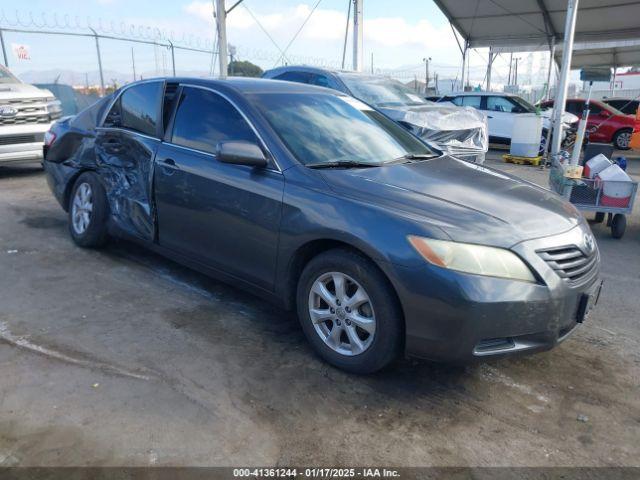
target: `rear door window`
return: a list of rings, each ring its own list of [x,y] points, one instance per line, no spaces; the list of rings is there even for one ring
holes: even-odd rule
[[[120,102],[121,114],[121,127],[151,136],[156,136],[159,110],[163,84],[160,82],[151,82],[136,85],[125,90],[121,96]]]
[[[115,102],[105,119],[104,127],[116,127],[130,130],[150,136],[157,136],[157,127],[159,110],[163,84],[160,82],[152,82],[135,85],[126,89]]]
[[[482,100],[481,96],[462,96],[455,99],[460,102],[453,102],[457,105],[462,106],[467,106],[479,109],[481,108],[481,100]]]
[[[173,125],[172,143],[205,152],[215,154],[218,143],[222,141],[247,141],[259,144],[258,138],[248,123],[234,106],[221,96],[213,92],[199,88],[189,87],[183,87]]]
[[[498,96],[489,96],[487,99],[487,110],[497,112],[512,113],[515,111],[520,111],[520,108],[513,102],[509,98]]]
[[[320,74],[312,74],[310,81],[311,84],[319,86],[338,90],[339,88],[336,82],[331,78],[326,75]]]
[[[288,71],[273,78],[280,80],[295,82],[300,83],[310,83],[312,75],[310,73],[297,71]]]

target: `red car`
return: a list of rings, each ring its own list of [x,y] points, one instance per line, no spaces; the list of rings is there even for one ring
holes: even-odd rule
[[[622,150],[628,150],[632,132],[636,123],[635,115],[626,115],[613,107],[597,100],[589,101],[590,111],[587,127],[588,137],[591,142],[606,143],[612,143],[615,148]],[[566,111],[582,118],[585,103],[586,99],[568,99],[566,106]],[[541,108],[549,108],[553,107],[553,101],[548,101],[541,104]]]

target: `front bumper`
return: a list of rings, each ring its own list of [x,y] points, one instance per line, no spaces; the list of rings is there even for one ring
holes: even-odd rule
[[[33,124],[29,125],[20,125],[0,127],[0,165],[10,163],[34,162],[41,161],[43,157],[42,149],[45,132],[49,130],[51,124]]]
[[[550,349],[568,337],[581,320],[580,311],[585,295],[590,293],[596,296],[599,285],[598,264],[581,282],[574,284],[560,277],[536,252],[549,246],[581,245],[586,227],[577,227],[565,234],[521,243],[512,247],[540,276],[538,284],[460,273],[428,265],[417,268],[395,267],[396,288],[405,314],[407,355],[438,361],[465,363],[493,357],[536,352]]]

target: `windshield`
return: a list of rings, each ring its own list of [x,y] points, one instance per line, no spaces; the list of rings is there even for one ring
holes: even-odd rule
[[[377,77],[353,74],[339,74],[339,78],[343,81],[350,91],[355,97],[376,107],[411,106],[423,105],[428,102],[413,91],[398,81],[383,77]]]
[[[401,126],[359,101],[351,97],[328,94],[277,94],[267,93],[255,96],[255,103],[297,160],[306,165],[339,162],[355,162],[376,166],[391,162],[409,154],[422,155],[435,155],[427,146]]]
[[[12,74],[4,67],[0,65],[0,83],[21,83],[19,79],[18,79]]]

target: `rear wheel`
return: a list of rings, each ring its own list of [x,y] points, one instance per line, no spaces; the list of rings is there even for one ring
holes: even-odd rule
[[[625,232],[626,228],[626,219],[625,215],[621,214],[616,214],[613,218],[611,224],[611,233],[613,238],[618,239],[622,238]]]
[[[75,183],[70,197],[69,214],[69,228],[72,239],[78,245],[82,247],[99,247],[105,244],[108,236],[106,219],[107,219],[108,206],[105,191],[97,176],[91,172],[87,172],[80,175]]]
[[[631,139],[632,131],[631,129],[623,129],[615,133],[612,143],[613,143],[616,149],[623,150],[630,150],[630,143]]]
[[[300,277],[297,293],[297,312],[305,335],[316,352],[327,362],[346,371],[363,374],[380,370],[395,360],[401,349],[403,334],[403,320],[401,311],[391,285],[381,271],[370,261],[358,253],[343,249],[336,249],[321,254],[309,262]]]

